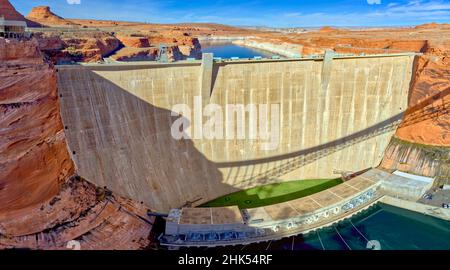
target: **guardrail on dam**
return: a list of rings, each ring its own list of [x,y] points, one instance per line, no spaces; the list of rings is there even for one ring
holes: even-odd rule
[[[58,66],[58,85],[61,98],[61,111],[69,147],[79,175],[100,186],[105,186],[119,194],[141,201],[154,210],[165,211],[192,202],[196,205],[238,190],[269,183],[302,179],[335,178],[334,170],[359,171],[379,164],[390,139],[401,120],[406,108],[415,54],[396,54],[392,55],[341,57],[318,59],[264,60],[207,63],[207,60],[166,64],[152,64],[148,63]],[[278,148],[262,150],[260,146],[263,142],[260,138],[210,139],[175,140],[171,134],[171,126],[177,118],[170,114],[174,104],[185,104],[194,109],[194,96],[202,96],[203,104],[210,103],[218,104],[227,110],[226,104],[278,104],[280,112],[280,131]]]

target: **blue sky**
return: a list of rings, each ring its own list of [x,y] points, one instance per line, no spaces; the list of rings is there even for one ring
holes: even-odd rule
[[[82,18],[164,23],[195,22],[210,22],[234,25],[285,27],[299,27],[331,25],[336,26],[375,26],[398,25],[414,25],[429,22],[450,22],[450,0],[339,0],[335,1],[319,0],[253,0],[249,1],[235,0],[132,0],[9,0],[22,14],[27,14],[33,6],[44,5],[50,6],[55,13],[66,18]]]

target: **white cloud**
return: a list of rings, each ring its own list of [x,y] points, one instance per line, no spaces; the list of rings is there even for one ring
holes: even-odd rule
[[[309,13],[299,13],[291,12],[275,16],[265,21],[278,21],[282,18],[285,25],[306,26],[321,26],[325,25],[348,26],[360,26],[369,25],[373,26],[394,25],[413,25],[435,21],[438,22],[450,21],[450,3],[446,0],[417,0],[402,4],[397,2],[386,7],[375,10],[370,9],[366,12],[340,12],[331,14]]]
[[[74,4],[78,5],[81,4],[81,0],[66,0],[68,4],[72,5],[76,5]]]
[[[381,0],[367,0],[367,3],[370,5],[375,5],[373,4],[380,5],[381,4]]]

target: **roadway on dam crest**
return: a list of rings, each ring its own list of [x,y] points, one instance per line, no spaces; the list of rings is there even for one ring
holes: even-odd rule
[[[334,170],[358,171],[379,165],[386,147],[406,110],[415,54],[397,54],[393,55],[339,57],[324,59],[254,60],[214,62],[210,71],[204,69],[206,65],[197,61],[165,64],[122,64],[58,66],[58,87],[61,98],[61,111],[69,146],[78,174],[96,185],[105,186],[121,195],[143,202],[153,210],[164,211],[191,203],[198,205],[229,193],[264,184],[302,179],[334,178]],[[203,104],[214,103],[226,108],[225,104],[278,104],[280,109],[280,129],[279,146],[270,150],[261,150],[262,139],[203,139],[175,140],[171,135],[171,126],[176,118],[171,116],[171,109],[176,104],[185,104],[194,109],[194,96],[202,96]]]

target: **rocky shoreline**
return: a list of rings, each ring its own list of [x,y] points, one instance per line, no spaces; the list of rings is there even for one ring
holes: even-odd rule
[[[297,58],[301,57],[300,50],[301,52],[301,46],[294,44],[286,43],[278,44],[269,42],[265,42],[254,37],[248,36],[249,37],[241,36],[229,36],[231,37],[223,36],[204,36],[197,39],[201,42],[229,42],[241,46],[262,50],[276,54],[285,57],[293,58]]]

